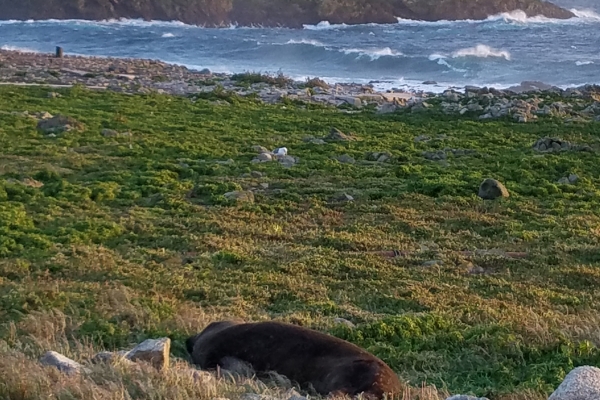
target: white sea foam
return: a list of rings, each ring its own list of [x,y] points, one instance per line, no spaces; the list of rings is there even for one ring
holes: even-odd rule
[[[594,64],[594,61],[577,61],[574,63],[578,66],[583,66],[587,65]]]
[[[348,27],[350,25],[344,24],[332,24],[331,25],[329,21],[322,21],[315,25],[311,25],[305,24],[303,25],[304,29],[309,30],[313,30],[317,31],[322,30],[328,30],[344,28]]]
[[[165,38],[171,38],[175,37],[175,34],[171,33],[165,33],[160,37]]]
[[[326,46],[322,43],[316,40],[306,39],[294,40],[296,39],[290,39],[284,44],[302,44],[311,45],[317,47],[323,47]]]
[[[389,47],[384,48],[366,49],[350,48],[352,49],[343,49],[339,51],[348,55],[351,54],[358,54],[357,58],[364,57],[368,57],[372,60],[376,60],[382,57],[388,56],[389,57],[396,57],[404,55],[401,52],[393,50]]]
[[[511,60],[511,56],[509,52],[505,50],[498,50],[486,45],[479,44],[473,47],[465,48],[456,51],[452,53],[452,58],[465,57],[477,57],[481,58],[496,57],[503,58],[507,60]]]
[[[0,47],[1,50],[10,51],[16,51],[24,53],[38,53],[40,52],[29,48],[24,47],[20,47],[9,45],[4,45]]]

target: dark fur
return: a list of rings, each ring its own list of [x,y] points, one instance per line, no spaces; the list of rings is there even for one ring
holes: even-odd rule
[[[247,363],[259,373],[274,371],[304,386],[312,386],[319,394],[326,395],[331,394],[352,396],[362,393],[367,397],[381,399],[384,395],[397,397],[401,396],[403,387],[395,373],[383,361],[359,347],[341,339],[319,332],[298,326],[276,322],[242,323],[226,321],[212,323],[203,331],[187,340],[186,345],[194,363],[203,369],[212,369],[223,366],[223,358],[232,357]]]

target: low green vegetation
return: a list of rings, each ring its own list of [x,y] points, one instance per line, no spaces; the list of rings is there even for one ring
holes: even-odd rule
[[[0,307],[2,359],[10,359],[16,350],[31,358],[57,345],[75,352],[78,346],[112,349],[126,347],[147,337],[168,336],[173,339],[173,354],[184,357],[183,339],[217,318],[237,317],[253,320],[277,319],[301,324],[348,339],[381,357],[411,385],[431,384],[450,393],[469,393],[494,399],[545,399],[574,365],[600,365],[598,326],[600,303],[600,157],[597,152],[538,153],[530,147],[539,137],[552,136],[598,148],[599,123],[565,124],[546,117],[525,125],[509,121],[479,122],[468,116],[450,117],[434,111],[415,114],[344,113],[337,109],[288,103],[270,106],[220,92],[218,101],[159,95],[135,96],[75,88],[61,91],[62,97],[48,98],[48,89],[1,86],[0,91]],[[29,115],[44,111],[76,118],[83,128],[51,137],[37,130],[37,120]],[[299,162],[289,169],[277,162],[252,163],[257,145],[271,149],[284,145]],[[511,193],[510,198],[485,203],[476,196],[480,181],[489,177],[502,181]],[[461,257],[459,251],[482,249],[529,252],[526,259],[512,259],[496,256]],[[320,144],[306,137],[323,138],[334,126],[356,139]],[[4,398],[39,398],[11,387],[0,384]],[[254,201],[234,202],[226,192],[254,190]],[[388,259],[369,252],[396,249],[410,252],[408,257]],[[428,161],[422,152],[447,151],[443,161]],[[392,156],[385,162],[368,161],[374,151]],[[579,177],[575,184],[560,184],[556,181],[573,173]],[[358,325],[353,329],[333,322],[340,316]],[[103,128],[133,135],[101,136]],[[341,163],[335,158],[349,154],[356,163]],[[337,201],[343,193],[353,196],[354,201]],[[59,398],[86,398],[82,393]],[[17,379],[7,370],[8,382]],[[443,149],[466,149],[463,153]]]

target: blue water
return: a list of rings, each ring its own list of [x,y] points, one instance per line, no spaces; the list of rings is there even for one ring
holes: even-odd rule
[[[423,88],[422,81],[436,81],[439,85],[427,86],[427,90],[442,90],[448,86],[482,85],[505,87],[527,80],[538,80],[563,87],[600,82],[600,5],[594,0],[564,0],[556,2],[576,12],[577,17],[566,21],[554,20],[538,17],[528,18],[519,12],[492,16],[485,21],[427,22],[400,20],[397,24],[348,26],[323,23],[301,29],[242,28],[210,29],[173,22],[148,22],[133,20],[95,22],[74,20],[62,21],[0,21],[0,47],[52,53],[57,45],[63,46],[67,54],[151,58],[186,65],[193,68],[208,68],[216,72],[239,72],[244,71],[281,72],[298,79],[317,76],[329,81],[360,82],[378,81],[382,87]]]

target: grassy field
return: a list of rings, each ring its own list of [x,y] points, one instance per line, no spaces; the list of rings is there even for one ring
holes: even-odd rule
[[[173,340],[173,355],[184,357],[183,339],[217,319],[229,317],[291,321],[345,338],[380,356],[411,386],[434,385],[442,391],[487,396],[492,400],[545,399],[574,365],[600,365],[600,182],[598,153],[566,152],[555,154],[536,153],[531,147],[538,138],[551,135],[579,144],[599,145],[600,123],[568,125],[548,118],[526,125],[508,121],[478,122],[472,116],[450,117],[434,112],[378,116],[370,112],[347,114],[334,109],[290,104],[267,106],[221,93],[223,104],[159,95],[138,96],[73,89],[61,91],[62,98],[48,98],[48,89],[0,87],[0,374],[0,397],[10,399],[183,399],[216,397],[170,377],[150,374],[144,377],[111,373],[64,383],[58,375],[38,367],[35,358],[46,350],[57,350],[81,360],[96,350],[122,348],[149,337],[170,336]],[[85,128],[49,138],[36,129],[37,120],[13,111],[62,113],[83,122]],[[289,169],[276,162],[253,164],[256,144],[270,149],[284,145],[300,162]],[[480,182],[489,177],[503,181],[512,197],[488,204],[475,197]],[[529,258],[516,260],[490,256],[464,260],[458,251],[481,249],[527,251]],[[325,137],[333,126],[354,135],[354,141],[316,144],[304,139]],[[447,148],[473,150],[441,162],[427,160],[422,153]],[[236,203],[223,196],[229,191],[255,189],[254,202]],[[395,249],[410,251],[409,258],[386,259],[368,252]],[[366,162],[369,152],[389,152],[390,163]],[[104,128],[133,133],[130,137],[103,137]],[[574,186],[555,183],[572,172],[580,178]],[[358,324],[355,330],[333,323],[338,316]],[[345,192],[355,198],[350,202],[333,201]],[[356,163],[341,163],[335,159],[347,153]],[[431,140],[414,141],[423,134]]]

